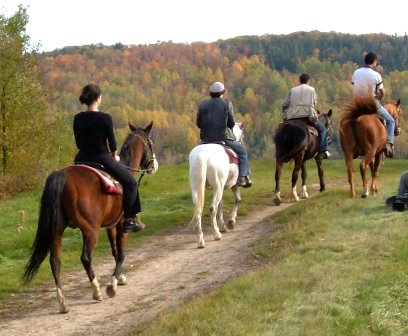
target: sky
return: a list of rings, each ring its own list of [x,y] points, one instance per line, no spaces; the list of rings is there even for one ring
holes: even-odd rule
[[[344,0],[340,1],[324,0],[204,0],[37,0],[0,0],[0,13],[8,17],[14,14],[20,4],[27,8],[29,19],[27,32],[33,44],[40,43],[40,51],[49,51],[67,46],[77,46],[100,43],[111,45],[120,42],[126,45],[151,44],[171,41],[175,43],[210,42],[246,35],[285,34],[301,31],[337,32],[355,34],[382,33],[403,36],[408,32],[407,18],[408,6],[403,0],[374,0],[368,1]]]

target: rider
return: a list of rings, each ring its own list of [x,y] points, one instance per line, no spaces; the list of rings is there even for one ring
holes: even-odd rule
[[[216,82],[211,85],[209,90],[211,99],[203,101],[199,106],[196,120],[196,124],[200,129],[200,138],[202,143],[225,142],[225,144],[236,152],[239,158],[239,175],[237,185],[246,188],[251,187],[252,183],[249,176],[249,169],[247,152],[243,145],[235,139],[232,129],[234,127],[235,123],[232,103],[228,100],[222,98],[225,92],[224,84],[220,82]]]
[[[331,156],[330,152],[328,150],[328,137],[326,128],[322,123],[318,121],[317,112],[314,110],[317,103],[317,96],[314,88],[309,85],[310,77],[308,74],[301,74],[299,78],[300,85],[297,86],[290,89],[282,105],[282,110],[284,114],[284,120],[299,119],[306,121],[306,123],[311,124],[315,127],[318,133],[319,141],[319,158],[326,159]]]
[[[79,150],[75,157],[75,163],[94,163],[103,165],[106,171],[110,174],[122,184],[124,197],[123,203],[125,222],[123,228],[123,232],[135,232],[144,228],[144,224],[135,222],[134,217],[141,211],[141,207],[137,183],[132,175],[124,165],[119,162],[120,158],[117,154],[117,148],[116,141],[113,129],[112,117],[107,113],[98,110],[100,104],[102,99],[102,94],[99,86],[92,84],[88,84],[82,90],[79,101],[87,106],[87,111],[77,113],[74,118],[73,127],[76,145]]]
[[[381,101],[385,94],[385,90],[383,85],[382,76],[376,71],[374,69],[378,64],[378,58],[376,54],[372,52],[368,52],[365,56],[365,65],[354,72],[352,77],[353,93],[353,97],[370,97],[374,95],[378,114],[385,120],[386,124],[387,135],[386,156],[391,158],[393,155],[393,148],[394,136],[395,122],[393,118],[386,109],[382,106]]]

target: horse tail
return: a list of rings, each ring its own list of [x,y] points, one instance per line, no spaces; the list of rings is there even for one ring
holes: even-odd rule
[[[276,151],[275,156],[277,161],[282,162],[288,162],[300,151],[307,146],[308,142],[308,131],[306,126],[304,127],[294,124],[290,123],[286,123],[279,127],[274,137],[274,141],[276,146]]]
[[[340,118],[340,122],[342,121],[346,122],[349,121],[354,120],[363,115],[368,115],[377,113],[377,107],[376,102],[374,97],[355,97],[353,101],[346,105],[343,113]]]
[[[193,204],[195,205],[194,214],[190,224],[197,220],[200,216],[201,217],[204,206],[205,198],[205,189],[207,170],[207,160],[201,155],[204,153],[199,153],[199,157],[196,157],[194,160],[190,159],[190,167],[189,171],[190,181],[190,188],[191,186]]]
[[[65,175],[60,171],[55,171],[47,177],[41,200],[37,232],[34,242],[31,249],[32,253],[30,258],[25,268],[22,278],[23,285],[29,283],[37,273],[42,263],[47,256],[49,252],[57,231],[57,226],[62,220],[61,197],[65,182]]]

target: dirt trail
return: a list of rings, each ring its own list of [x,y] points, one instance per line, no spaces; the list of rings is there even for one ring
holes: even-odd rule
[[[291,203],[283,203],[280,207],[270,206],[255,211],[245,218],[238,217],[235,230],[224,233],[221,241],[213,241],[210,226],[204,225],[206,244],[204,249],[197,249],[196,235],[191,228],[181,228],[169,233],[152,237],[139,246],[132,247],[128,246],[125,263],[128,285],[118,287],[118,295],[114,298],[108,298],[105,292],[105,286],[108,281],[114,265],[112,260],[94,266],[102,287],[104,299],[101,303],[91,299],[91,289],[84,270],[68,275],[62,275],[63,285],[70,310],[68,314],[58,314],[58,305],[55,299],[55,287],[46,287],[16,295],[0,314],[0,336],[31,335],[39,336],[44,335],[114,335],[135,327],[141,328],[161,313],[193,297],[204,293],[224,283],[228,280],[256,266],[256,261],[250,257],[254,246],[259,239],[273,233],[273,223],[265,218],[288,207]]]

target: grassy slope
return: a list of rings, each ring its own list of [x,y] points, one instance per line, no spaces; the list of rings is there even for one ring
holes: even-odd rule
[[[150,335],[356,335],[402,335],[408,333],[407,288],[407,230],[405,226],[405,213],[393,212],[383,206],[384,199],[395,192],[400,174],[405,168],[405,161],[387,160],[380,177],[380,195],[375,199],[349,199],[343,161],[327,160],[324,165],[328,192],[317,193],[317,176],[313,161],[309,163],[309,189],[316,197],[297,204],[273,218],[278,229],[276,236],[267,238],[254,249],[254,257],[263,258],[267,266],[246,275],[209,295],[190,302],[174,312],[163,317],[143,334]],[[40,191],[20,195],[0,203],[0,233],[3,238],[0,247],[0,294],[3,299],[20,289],[15,275],[20,273],[26,261],[35,232]],[[131,235],[129,245],[160,230],[186,224],[191,218],[192,210],[186,164],[175,167],[161,167],[157,175],[143,178],[141,190],[144,209],[143,219],[149,226],[138,235]],[[258,205],[271,205],[271,196],[274,185],[274,163],[269,160],[251,162],[255,187],[243,191],[244,198],[240,212],[241,217]],[[81,238],[78,230],[67,230],[64,237],[63,271],[81,267],[79,260]],[[103,233],[96,251],[96,258],[106,257],[110,253]],[[34,282],[51,278],[48,262],[45,262]],[[283,176],[282,193],[287,195],[289,190],[290,168],[286,167]],[[21,223],[18,210],[24,210],[27,218]],[[357,191],[361,189],[360,177],[356,175]],[[18,232],[17,225],[22,223],[24,228]],[[226,195],[226,205],[230,198],[229,191]]]

